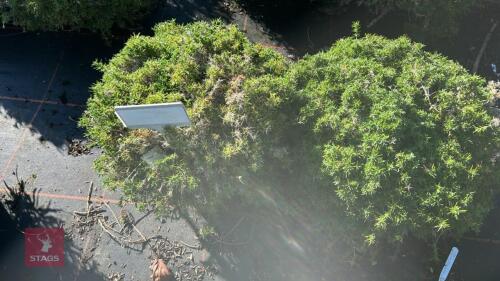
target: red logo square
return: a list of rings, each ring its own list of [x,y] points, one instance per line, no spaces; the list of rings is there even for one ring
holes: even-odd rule
[[[63,228],[26,228],[24,232],[25,244],[25,265],[29,267],[40,266],[64,266],[64,232]]]

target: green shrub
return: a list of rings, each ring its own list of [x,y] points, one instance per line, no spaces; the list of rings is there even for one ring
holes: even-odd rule
[[[400,241],[409,234],[422,238],[436,238],[443,234],[459,236],[468,230],[477,230],[491,206],[492,196],[499,187],[499,169],[492,158],[499,147],[499,129],[492,126],[492,118],[484,105],[492,98],[482,78],[470,74],[460,65],[440,55],[424,51],[422,45],[414,43],[404,37],[394,40],[372,35],[361,38],[348,38],[340,40],[329,50],[305,58],[295,65],[291,73],[302,96],[308,100],[299,119],[315,133],[314,145],[322,151],[322,170],[348,213],[364,227],[364,234],[368,243],[373,243],[379,238]]]
[[[96,63],[97,68],[104,73],[102,79],[92,87],[93,94],[80,124],[86,129],[88,135],[104,152],[94,165],[104,179],[105,185],[112,188],[121,187],[128,196],[138,203],[155,204],[162,210],[168,204],[183,202],[213,203],[239,193],[244,177],[262,169],[266,161],[278,160],[286,156],[287,150],[277,145],[286,135],[286,127],[290,122],[284,112],[290,102],[287,95],[290,91],[280,90],[286,88],[280,77],[288,68],[288,63],[284,56],[271,49],[249,42],[243,33],[234,26],[225,26],[219,20],[211,23],[200,22],[184,25],[168,22],[157,25],[154,29],[154,36],[134,36],[128,40],[124,48],[107,63]],[[119,105],[161,103],[181,100],[186,106],[192,125],[186,128],[169,128],[161,135],[149,130],[125,130],[114,115],[113,106]],[[150,166],[140,157],[154,147],[160,147],[164,155]]]
[[[108,33],[113,26],[124,27],[131,24],[142,16],[150,7],[153,3],[153,0],[110,0],[102,1],[82,0],[78,1],[72,0],[67,1],[59,0],[6,0],[0,2],[0,7],[1,17],[3,24],[10,23],[20,26],[28,30],[60,30],[65,28],[78,29],[87,29],[104,33]]]
[[[169,22],[155,26],[155,36],[133,36],[124,48],[107,63],[95,63],[104,76],[92,88],[93,94],[80,124],[86,129],[87,135],[104,151],[95,164],[107,187],[123,189],[124,194],[139,205],[150,205],[160,211],[173,204],[215,204],[243,193],[252,186],[246,179],[268,180],[267,185],[289,189],[289,194],[301,194],[292,188],[302,188],[315,193],[320,186],[331,189],[348,214],[360,228],[368,243],[381,239],[401,242],[409,234],[425,239],[436,239],[442,235],[459,236],[470,230],[477,230],[491,206],[493,196],[498,188],[498,167],[493,156],[499,148],[499,132],[486,108],[491,97],[484,80],[467,72],[462,66],[439,55],[424,51],[422,46],[404,37],[394,40],[372,35],[342,39],[329,50],[291,63],[275,51],[250,42],[233,26],[225,26],[219,21],[211,23],[201,22],[185,25]],[[117,105],[157,103],[183,101],[193,124],[186,128],[168,128],[160,134],[147,129],[125,130],[115,116],[113,107]],[[160,157],[151,163],[142,159],[147,151],[159,151]]]

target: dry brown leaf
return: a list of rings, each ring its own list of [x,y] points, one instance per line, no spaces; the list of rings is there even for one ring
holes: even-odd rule
[[[163,281],[170,280],[171,276],[172,275],[170,270],[162,259],[154,259],[151,264],[150,268],[152,271],[152,280],[155,281]]]

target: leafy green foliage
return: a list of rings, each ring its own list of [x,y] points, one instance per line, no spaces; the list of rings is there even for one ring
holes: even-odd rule
[[[310,192],[331,190],[338,202],[361,229],[368,243],[372,244],[381,239],[400,241],[410,234],[426,239],[435,239],[445,234],[460,235],[469,230],[476,230],[491,207],[492,198],[498,188],[498,166],[492,157],[499,148],[499,132],[485,106],[492,98],[482,79],[467,72],[462,66],[439,55],[424,51],[422,46],[404,37],[394,40],[372,35],[341,39],[329,50],[291,63],[274,50],[249,42],[237,28],[217,22],[184,25],[168,22],[156,26],[154,36],[133,36],[124,48],[107,63],[96,63],[96,67],[103,72],[102,80],[93,86],[93,93],[81,122],[89,137],[104,150],[94,165],[108,187],[122,189],[126,195],[140,206],[147,204],[160,210],[179,203],[213,204],[240,195],[253,186],[250,179],[275,177],[265,184],[290,189],[289,194],[301,194],[292,189],[300,186]],[[113,107],[117,105],[159,103],[181,100],[185,104],[193,125],[186,128],[169,128],[160,134],[147,129],[125,130],[115,116]],[[148,152],[160,150],[160,156],[151,162],[143,159]]]
[[[413,43],[405,37],[394,40],[372,35],[361,38],[348,38],[340,40],[329,50],[305,58],[293,66],[292,75],[299,93],[308,100],[301,113],[301,121],[315,133],[314,146],[322,150],[322,172],[326,176],[348,213],[364,226],[367,243],[372,244],[379,238],[400,241],[409,234],[424,238],[437,237],[445,232],[458,236],[469,230],[476,230],[491,207],[492,196],[498,188],[499,169],[492,158],[499,147],[499,130],[491,125],[493,119],[484,105],[492,98],[482,78],[468,74],[464,67],[439,55],[424,51],[422,45]]]
[[[107,63],[96,63],[97,68],[103,72],[103,79],[93,87],[93,95],[88,103],[88,108],[80,122],[91,139],[105,151],[96,163],[97,170],[103,177],[106,185],[113,188],[122,187],[126,195],[140,203],[157,205],[162,209],[173,202],[192,202],[216,204],[219,199],[239,194],[243,186],[243,177],[262,169],[266,161],[278,161],[287,155],[287,150],[277,145],[286,135],[288,120],[283,111],[290,107],[288,95],[291,91],[279,90],[287,87],[280,77],[288,68],[288,62],[282,55],[271,49],[251,43],[235,26],[226,26],[219,21],[211,23],[201,22],[185,25],[169,22],[156,25],[154,36],[133,36],[126,44],[124,48]],[[113,107],[117,105],[163,103],[163,102],[181,101],[185,104],[192,123],[189,128],[169,128],[161,135],[147,129],[129,131],[123,128],[115,116]],[[140,158],[154,147],[160,147],[164,155],[150,165]]]
[[[79,29],[83,28],[107,34],[114,25],[123,27],[132,23],[139,18],[149,9],[154,0],[114,0],[100,1],[84,0],[76,1],[72,0],[68,1],[58,0],[6,0],[0,2],[1,19],[3,24],[10,23],[21,26],[28,30],[60,30],[66,28]]]

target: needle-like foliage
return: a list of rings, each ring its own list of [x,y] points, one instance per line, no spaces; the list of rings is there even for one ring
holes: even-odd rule
[[[87,131],[88,136],[104,150],[103,155],[96,161],[96,167],[109,187],[122,187],[124,192],[138,202],[154,203],[162,208],[169,203],[195,199],[200,203],[214,203],[217,198],[232,196],[239,191],[247,175],[262,170],[267,160],[287,157],[287,150],[276,145],[286,134],[286,124],[291,124],[282,110],[288,104],[287,92],[279,90],[287,86],[279,78],[288,68],[288,62],[284,56],[269,48],[249,42],[245,35],[234,26],[227,26],[218,21],[210,23],[201,22],[185,25],[168,22],[156,26],[154,36],[133,36],[119,53],[107,63],[96,63],[97,68],[103,72],[103,78],[93,88],[93,95],[88,104],[88,108],[80,123]],[[186,106],[192,125],[186,128],[169,128],[160,135],[147,129],[130,131],[123,128],[114,114],[113,106],[120,105],[160,103],[182,101]],[[142,156],[155,147],[159,156],[153,164],[143,160]]]
[[[460,65],[440,55],[424,51],[423,46],[404,37],[394,40],[372,35],[360,38],[353,37],[340,40],[329,50],[307,57],[292,67],[300,94],[308,99],[307,106],[302,109],[301,119],[316,135],[315,145],[322,150],[322,170],[348,213],[364,226],[367,241],[372,244],[379,237],[401,240],[410,233],[423,238],[437,237],[442,233],[450,233],[458,236],[469,230],[477,230],[490,208],[493,195],[499,188],[499,167],[494,157],[499,150],[499,129],[493,125],[493,116],[488,112],[487,105],[492,96],[483,79],[469,73]]]
[[[0,2],[0,18],[3,24],[11,24],[18,25],[27,30],[51,30],[74,29],[85,29],[99,32],[105,35],[108,35],[112,27],[117,26],[122,28],[132,24],[148,11],[154,2],[154,0],[108,0],[104,1],[86,0],[5,0]]]

